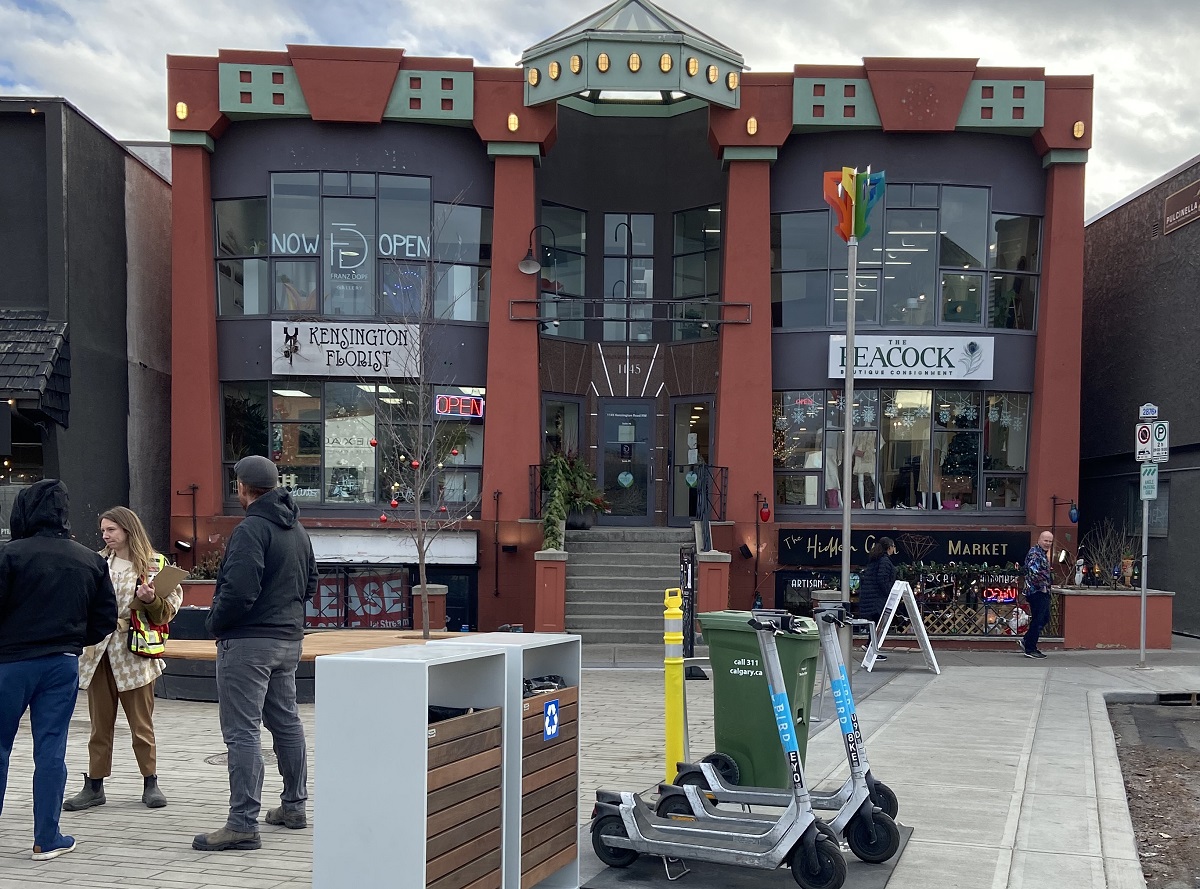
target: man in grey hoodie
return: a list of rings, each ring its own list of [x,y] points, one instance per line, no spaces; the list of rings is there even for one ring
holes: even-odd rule
[[[265,821],[297,830],[306,827],[307,765],[304,731],[296,705],[296,673],[302,650],[305,605],[316,593],[318,578],[311,541],[298,520],[298,511],[288,491],[279,487],[277,467],[263,456],[245,457],[234,466],[239,499],[247,518],[232,532],[220,567],[207,627],[217,640],[216,679],[222,735],[227,746],[230,789],[230,808],[226,824],[218,830],[194,837],[193,848],[203,851],[248,850],[262,847],[257,824],[264,773],[261,743],[262,723],[270,730],[283,785],[280,807],[268,810]]]

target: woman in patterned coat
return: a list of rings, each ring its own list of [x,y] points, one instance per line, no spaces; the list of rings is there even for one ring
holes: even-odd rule
[[[117,602],[118,624],[114,632],[98,644],[85,649],[79,661],[80,688],[87,690],[91,730],[89,745],[89,766],[82,791],[64,802],[63,809],[74,812],[106,803],[102,781],[111,774],[117,704],[121,704],[131,731],[133,748],[144,782],[142,801],[148,808],[161,808],[168,803],[157,784],[156,751],[153,721],[154,683],[164,669],[163,660],[135,655],[127,648],[131,609],[141,611],[150,624],[168,623],[177,613],[184,597],[180,586],[159,595],[150,583],[165,560],[153,550],[139,517],[127,507],[115,507],[101,514],[100,528],[106,546],[99,553],[106,558]]]

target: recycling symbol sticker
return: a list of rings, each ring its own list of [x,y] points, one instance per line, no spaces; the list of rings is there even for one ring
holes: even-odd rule
[[[549,740],[558,738],[559,728],[559,700],[555,699],[545,703],[544,707],[543,740]]]

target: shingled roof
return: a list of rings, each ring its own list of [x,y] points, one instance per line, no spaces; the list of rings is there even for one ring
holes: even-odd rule
[[[70,384],[70,361],[66,322],[47,321],[43,313],[0,310],[0,398],[17,400],[19,406],[38,410],[63,427],[68,427]]]

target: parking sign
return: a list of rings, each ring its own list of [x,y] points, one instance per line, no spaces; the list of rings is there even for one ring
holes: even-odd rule
[[[1140,481],[1141,479],[1140,492],[1140,499],[1144,501],[1157,500],[1158,474],[1158,463],[1145,463],[1141,465]]]

